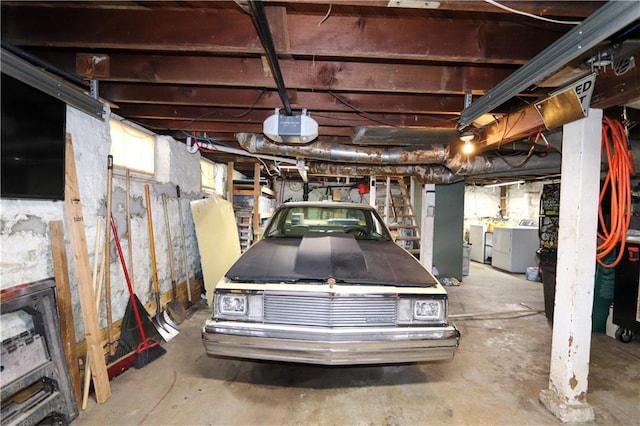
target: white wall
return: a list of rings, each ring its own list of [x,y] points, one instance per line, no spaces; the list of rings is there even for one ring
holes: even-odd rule
[[[500,187],[487,188],[483,186],[467,185],[465,189],[465,206],[464,223],[465,233],[468,229],[470,224],[483,223],[490,223],[498,219],[497,215],[500,204]],[[507,210],[504,215],[506,219],[501,221],[511,225],[517,225],[523,218],[537,222],[539,210],[539,201],[542,189],[543,183],[535,182],[516,185],[507,186]]]
[[[163,294],[171,289],[168,249],[161,194],[166,193],[168,197],[168,207],[178,284],[187,279],[181,250],[182,242],[175,185],[180,185],[183,199],[181,205],[185,227],[190,277],[201,276],[200,259],[189,204],[190,200],[203,197],[200,188],[200,153],[188,154],[185,145],[167,137],[158,137],[156,145],[156,180],[148,176],[133,175],[130,198],[132,218],[133,274],[136,293],[144,304],[150,299],[151,277],[150,249],[144,198],[144,183],[150,184],[159,283]],[[0,199],[0,288],[4,289],[54,276],[48,222],[55,220],[65,221],[64,202],[27,200]],[[96,238],[104,239],[104,231],[96,235],[97,218],[105,216],[107,160],[110,146],[108,119],[104,122],[67,106],[67,131],[72,137],[88,251],[92,268],[96,257],[94,250]],[[126,220],[125,171],[115,168],[113,184],[113,211],[126,260],[128,255]],[[114,322],[122,317],[129,297],[114,243],[111,243],[111,276],[112,314]],[[68,237],[68,228],[65,222],[65,236],[77,338],[84,339],[77,285]],[[103,305],[100,310],[101,327],[106,326],[106,315]],[[98,253],[102,252],[102,242]],[[199,294],[193,296],[198,300]]]

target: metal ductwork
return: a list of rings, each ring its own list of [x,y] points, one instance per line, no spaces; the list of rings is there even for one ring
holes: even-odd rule
[[[449,156],[449,148],[441,145],[434,145],[427,149],[384,148],[374,147],[346,146],[341,144],[317,142],[305,145],[281,145],[268,141],[262,134],[238,133],[236,137],[240,145],[246,150],[252,153],[274,154],[306,159],[345,163],[384,164],[406,165],[413,164],[443,164]]]
[[[426,184],[447,184],[462,180],[462,177],[458,177],[445,167],[437,165],[430,165],[426,166],[420,165],[395,166],[383,165],[355,165],[328,163],[314,163],[309,165],[308,173],[313,175],[322,176],[350,177],[375,176],[413,176],[420,182]]]
[[[462,154],[457,154],[451,157],[449,148],[439,145],[434,145],[427,149],[412,149],[351,146],[318,142],[306,145],[280,145],[269,141],[260,134],[240,133],[235,135],[243,148],[251,153],[276,155],[329,162],[325,164],[310,164],[309,174],[330,176],[406,175],[414,176],[424,183],[452,183],[464,176],[473,176],[494,177],[521,174],[528,170],[547,173],[559,173],[561,164],[561,155],[557,153],[550,153],[542,157],[521,155],[502,158],[490,158],[482,156],[468,157]],[[333,163],[354,163],[357,165]]]
[[[561,165],[561,154],[557,153],[550,153],[543,156],[533,156],[521,155],[499,158],[489,158],[481,156],[472,157],[470,158],[462,154],[458,154],[452,158],[448,160],[443,164],[457,176],[475,176],[492,177],[516,175],[520,175],[528,170],[537,172],[535,174],[559,173]]]

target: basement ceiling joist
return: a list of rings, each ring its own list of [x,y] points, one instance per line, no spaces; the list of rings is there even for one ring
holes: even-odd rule
[[[439,2],[347,0],[264,1],[265,10],[288,97],[295,114],[305,108],[319,124],[318,143],[388,146],[425,146],[458,142],[454,130],[468,94],[477,99],[575,27],[571,24],[544,21],[503,9],[484,1],[445,1]],[[65,71],[99,82],[100,96],[111,103],[112,110],[128,120],[184,141],[187,132],[206,136],[238,149],[235,133],[262,133],[262,121],[283,106],[253,22],[241,1],[188,1],[1,2],[2,42],[37,57]],[[605,1],[503,1],[502,5],[552,21],[580,22],[598,10]],[[610,69],[600,71],[593,99],[594,106],[603,108],[624,105],[640,98],[637,69],[619,75]],[[560,80],[528,89],[491,112],[497,116],[513,114],[558,88]],[[255,159],[217,152],[204,154],[215,161],[234,161],[237,169],[252,176]],[[590,52],[567,66],[563,75],[577,76],[590,70],[584,63]],[[640,49],[632,48],[630,55],[637,54]],[[638,40],[637,33],[625,37]]]
[[[522,64],[556,39],[562,32],[540,30],[541,25],[526,25],[510,22],[425,17],[423,13],[412,11],[411,16],[392,17],[384,8],[380,14],[341,15],[337,4],[328,20],[316,13],[293,12],[287,14],[286,7],[274,6],[266,8],[278,54],[284,57],[344,58],[346,51],[351,58],[394,60],[435,61],[469,63]],[[13,26],[2,34],[21,46],[74,47],[74,49],[183,52],[225,55],[262,55],[263,49],[257,36],[252,30],[251,17],[240,9],[217,8],[213,1],[206,9],[179,8],[169,11],[165,8],[156,9],[152,7],[130,8],[89,7],[73,4],[68,6],[3,8],[3,20],[25,22],[26,26],[19,29]],[[513,49],[513,43],[522,42],[518,49]]]

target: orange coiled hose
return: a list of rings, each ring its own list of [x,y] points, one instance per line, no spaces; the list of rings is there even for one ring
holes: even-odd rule
[[[601,232],[598,232],[599,244],[597,248],[596,261],[604,267],[613,269],[623,257],[626,241],[626,234],[631,216],[631,188],[630,177],[634,172],[632,153],[628,145],[626,133],[622,124],[618,121],[604,117],[602,129],[602,145],[606,153],[608,165],[608,171],[601,190],[599,198],[600,207],[598,213]],[[607,226],[602,206],[602,201],[609,187],[610,189],[610,203],[609,226]],[[606,263],[603,259],[617,247],[619,242],[620,246],[616,259],[611,263]]]

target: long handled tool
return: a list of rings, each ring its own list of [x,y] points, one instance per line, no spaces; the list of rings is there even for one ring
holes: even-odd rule
[[[110,379],[114,378],[133,366],[137,356],[136,351],[138,346],[141,342],[140,334],[133,309],[133,305],[128,302],[121,323],[120,333],[116,353],[109,358],[108,372]],[[133,288],[135,288],[133,260],[132,222],[131,218],[130,199],[130,171],[126,168],[126,216],[128,248],[128,267],[129,277]],[[150,319],[145,307],[136,296],[135,300],[146,337],[154,339],[160,339],[161,337]]]
[[[155,327],[163,339],[168,342],[172,339],[179,333],[178,329],[173,327],[167,323],[163,316],[163,312],[160,301],[160,297],[155,249],[150,196],[150,189],[148,184],[145,184],[145,198],[147,205],[147,218],[150,242],[150,249],[152,272],[153,291],[156,305],[156,312],[152,321]]]
[[[131,282],[135,287],[134,272],[133,254],[132,239],[132,227],[130,201],[130,186],[131,180],[130,175],[130,171],[127,167],[125,174],[125,188],[126,200],[125,204],[126,208],[127,239],[128,245],[128,250],[129,270]]]
[[[108,341],[109,353],[112,356],[115,352],[115,344],[113,332],[110,280],[110,233],[108,224],[111,218],[112,206],[112,193],[113,171],[113,156],[108,154],[107,161],[107,180],[106,203],[106,212],[105,216],[106,220],[105,233],[105,244],[104,255],[106,259],[106,271],[104,287],[105,291],[106,318],[107,322]]]
[[[178,209],[180,222],[181,226],[182,248],[182,253],[185,272],[186,278],[187,292],[188,306],[189,308],[193,305],[192,300],[190,284],[190,274],[188,261],[186,247],[186,240],[184,228],[184,223],[182,211],[181,195],[180,186],[177,184],[176,188],[178,204]]]
[[[162,196],[165,224],[168,248],[167,252],[168,252],[171,276],[171,282],[173,295],[173,299],[167,303],[166,307],[174,321],[178,324],[180,324],[185,320],[186,316],[185,308],[177,296],[177,291],[176,274],[174,262],[174,256],[168,210],[167,197],[163,192]]]
[[[111,217],[111,227],[125,278],[130,297],[130,302],[133,309],[140,334],[141,342],[136,349],[136,358],[133,366],[138,369],[143,367],[162,356],[166,353],[166,350],[160,346],[159,341],[146,337],[137,304],[135,295],[128,273],[124,257],[115,225],[115,221]]]

